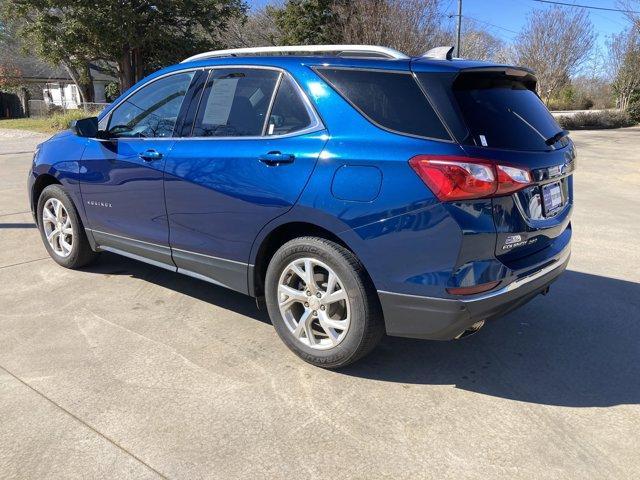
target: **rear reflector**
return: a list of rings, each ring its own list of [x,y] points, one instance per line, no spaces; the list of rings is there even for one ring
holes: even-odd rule
[[[418,155],[409,160],[409,164],[440,201],[451,201],[484,198],[510,194],[527,186],[531,183],[531,176],[528,170],[502,165],[497,165],[489,161],[476,159],[471,157]]]
[[[495,282],[490,282],[473,286],[465,287],[448,288],[446,289],[449,294],[458,295],[470,295],[485,292],[490,290],[497,286],[501,282],[497,281],[493,281]]]

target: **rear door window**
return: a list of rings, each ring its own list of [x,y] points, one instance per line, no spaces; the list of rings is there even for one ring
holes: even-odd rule
[[[272,69],[218,69],[211,71],[210,76],[206,84],[197,114],[192,135],[199,137],[219,137],[262,136],[267,113],[280,73]]]
[[[538,151],[550,150],[555,148],[546,141],[562,130],[533,89],[532,85],[523,79],[495,73],[475,73],[462,73],[453,84],[453,93],[464,121],[471,134],[464,143],[484,147],[504,149]]]
[[[385,129],[404,134],[415,136],[446,140],[450,140],[450,136],[419,86],[409,72],[391,72],[351,69],[342,69],[320,68],[316,72],[334,87],[345,99],[373,123]]]

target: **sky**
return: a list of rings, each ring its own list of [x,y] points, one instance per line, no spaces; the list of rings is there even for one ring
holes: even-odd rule
[[[550,8],[550,6],[531,0],[463,0],[463,18],[471,22],[476,22],[478,27],[483,26],[494,35],[506,41],[512,40],[525,23],[528,14],[536,9]],[[623,13],[595,10],[588,10],[591,20],[598,35],[598,47],[604,50],[607,35],[620,32],[630,25]],[[573,3],[610,8],[620,8],[618,0],[561,0],[567,3]],[[457,8],[458,0],[441,0],[449,13],[457,15]],[[258,8],[272,2],[266,0],[248,0],[249,5],[253,8]]]

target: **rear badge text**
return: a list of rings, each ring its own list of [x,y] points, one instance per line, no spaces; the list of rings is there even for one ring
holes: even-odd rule
[[[508,250],[519,247],[532,244],[537,242],[537,237],[531,239],[527,239],[523,240],[521,235],[511,235],[506,237],[505,242],[506,243],[502,246],[502,250]]]

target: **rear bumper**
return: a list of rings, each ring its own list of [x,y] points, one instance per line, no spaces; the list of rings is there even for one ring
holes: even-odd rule
[[[563,251],[538,269],[525,274],[498,290],[459,299],[450,299],[415,296],[382,291],[378,292],[384,314],[387,334],[393,336],[440,340],[452,340],[476,322],[501,316],[526,303],[545,290],[566,269],[570,255],[570,246],[567,246]]]

